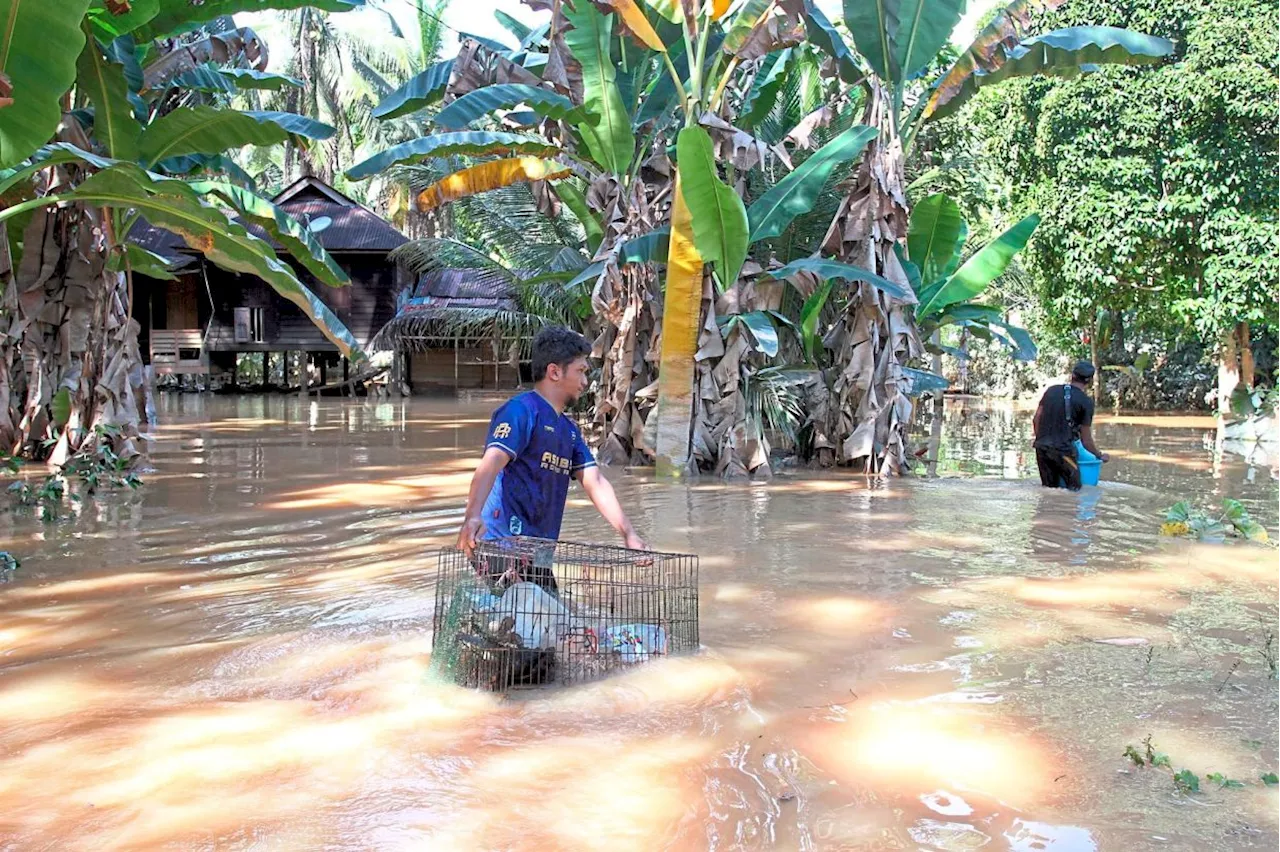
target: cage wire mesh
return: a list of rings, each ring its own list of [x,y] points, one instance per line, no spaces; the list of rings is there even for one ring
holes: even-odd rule
[[[471,556],[452,548],[439,553],[433,631],[432,671],[462,686],[498,691],[549,684],[572,684],[589,680],[659,657],[690,652],[698,648],[698,557],[633,550],[622,547],[519,537],[479,543]]]

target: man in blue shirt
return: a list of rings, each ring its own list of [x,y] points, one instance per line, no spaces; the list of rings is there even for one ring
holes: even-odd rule
[[[564,327],[554,327],[542,330],[533,341],[532,364],[535,389],[512,398],[496,411],[491,421],[484,455],[472,480],[464,521],[458,537],[458,548],[471,555],[478,540],[519,535],[555,539],[559,536],[570,479],[577,479],[598,511],[624,539],[626,547],[643,550],[648,548],[622,510],[610,483],[601,473],[577,426],[563,411],[586,390],[589,348],[586,338]]]

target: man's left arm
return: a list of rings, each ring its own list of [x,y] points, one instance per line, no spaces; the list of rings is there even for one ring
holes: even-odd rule
[[[593,465],[578,471],[575,476],[582,485],[592,503],[599,512],[624,539],[626,547],[637,550],[648,550],[648,545],[638,534],[618,502],[614,489],[597,466]]]

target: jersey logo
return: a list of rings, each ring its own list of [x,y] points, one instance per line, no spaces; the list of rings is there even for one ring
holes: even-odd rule
[[[509,526],[510,533],[517,536],[522,534],[523,526],[521,519],[517,516],[510,517]]]
[[[512,430],[510,424],[504,422],[497,425],[493,432],[493,437],[500,439],[504,439],[510,436]]]
[[[550,452],[544,452],[541,457],[540,464],[541,468],[554,472],[562,474],[569,474],[572,460]]]
[[[544,425],[544,428],[546,431],[554,433],[556,431],[554,426],[550,425]]]

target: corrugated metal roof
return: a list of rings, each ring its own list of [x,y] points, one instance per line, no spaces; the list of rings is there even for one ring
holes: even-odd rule
[[[512,301],[516,292],[508,281],[471,269],[441,269],[425,273],[420,277],[412,295],[415,299],[430,297],[448,300]]]
[[[325,250],[331,253],[347,251],[373,251],[388,252],[408,242],[407,238],[376,214],[313,178],[304,178],[302,187],[297,183],[277,196],[274,203],[304,225],[311,225],[317,239]],[[258,225],[250,224],[246,227],[251,233],[276,245]],[[316,224],[328,218],[329,223],[321,228]]]

